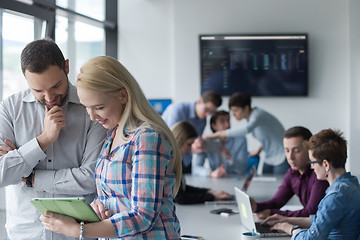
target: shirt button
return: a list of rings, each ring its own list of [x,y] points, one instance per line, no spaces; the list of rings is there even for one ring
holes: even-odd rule
[[[51,162],[53,160],[49,159],[48,158],[48,162]]]
[[[38,160],[38,162],[41,162],[41,160]]]
[[[316,232],[313,230],[311,230],[311,234],[314,234]]]

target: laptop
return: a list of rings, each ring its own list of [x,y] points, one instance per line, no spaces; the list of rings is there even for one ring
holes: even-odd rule
[[[241,190],[244,192],[246,192],[253,178],[256,173],[256,169],[255,166],[252,166],[251,170],[250,171],[245,180],[244,185],[243,185]]]
[[[255,232],[259,232],[261,238],[268,237],[286,237],[290,236],[287,233],[283,232],[279,232],[271,231],[269,225],[261,225],[260,222],[255,222],[252,210],[249,196],[238,188],[236,186],[235,188],[235,195],[239,212],[241,223],[244,226],[246,230],[250,232],[254,231]]]

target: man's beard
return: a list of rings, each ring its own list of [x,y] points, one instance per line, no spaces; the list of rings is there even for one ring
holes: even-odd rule
[[[66,92],[64,94],[58,95],[57,94],[56,98],[60,98],[59,104],[51,105],[47,104],[45,99],[41,100],[40,102],[44,105],[50,110],[51,108],[55,106],[59,106],[62,107],[65,103],[68,96],[69,91],[69,87],[68,87]]]
[[[40,102],[44,105],[50,110],[52,107],[57,106],[61,106],[59,107],[63,106],[64,103],[66,99],[66,95],[57,95],[56,99],[57,98],[60,98],[59,104],[52,105],[48,104],[46,100],[44,99]]]

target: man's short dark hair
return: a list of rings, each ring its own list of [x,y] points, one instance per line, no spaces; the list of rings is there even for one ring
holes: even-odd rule
[[[214,106],[219,107],[222,103],[222,99],[220,94],[215,91],[214,91],[210,90],[212,91],[207,91],[203,93],[201,97],[202,97],[204,103],[206,103],[210,102],[214,104]]]
[[[303,140],[309,140],[312,135],[311,131],[308,129],[304,127],[300,126],[296,126],[291,128],[290,128],[285,131],[283,135],[283,138],[289,138],[298,137],[302,137]]]
[[[238,107],[245,108],[247,106],[251,107],[251,96],[249,94],[241,93],[235,93],[230,97],[229,104],[229,108],[233,107]]]
[[[217,119],[221,116],[229,116],[229,112],[222,110],[218,110],[220,111],[217,111],[211,116],[210,121],[210,127],[212,131],[213,132],[217,132],[215,131],[217,130],[213,129],[212,124],[216,124]]]
[[[47,70],[49,66],[56,65],[66,73],[65,68],[66,62],[64,57],[61,51],[58,46],[53,40],[49,38],[44,39],[36,40],[27,44],[23,50],[21,54],[21,64],[22,72],[25,73],[25,69],[33,73],[42,73]]]

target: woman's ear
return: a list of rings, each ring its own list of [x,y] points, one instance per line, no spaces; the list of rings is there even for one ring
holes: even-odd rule
[[[325,159],[324,159],[322,163],[324,167],[327,167],[325,168],[329,169],[330,165],[329,161]]]
[[[120,101],[122,104],[126,104],[128,101],[128,96],[127,92],[125,88],[122,88],[119,93],[119,97]]]

